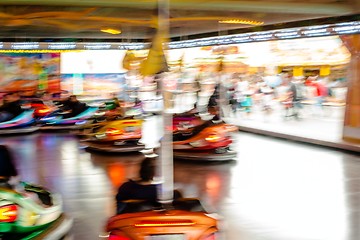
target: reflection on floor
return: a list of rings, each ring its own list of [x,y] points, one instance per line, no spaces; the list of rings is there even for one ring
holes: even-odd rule
[[[226,239],[233,240],[351,240],[360,239],[359,223],[360,191],[360,160],[358,156],[333,150],[244,133],[236,133],[234,148],[239,152],[237,161],[219,164],[180,162],[175,162],[175,184],[188,197],[199,197],[210,210],[216,211],[225,218]],[[38,133],[31,135],[0,138],[0,143],[9,145],[16,156],[17,163],[23,180],[41,184],[63,194],[65,211],[75,218],[74,233],[75,239],[96,239],[102,230],[107,218],[114,213],[114,196],[117,187],[125,180],[136,176],[138,164],[142,158],[141,154],[124,155],[120,156],[91,154],[79,148],[78,140],[73,136],[65,134]]]

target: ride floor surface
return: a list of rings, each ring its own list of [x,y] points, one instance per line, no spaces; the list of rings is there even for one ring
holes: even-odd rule
[[[239,152],[237,161],[216,163],[175,161],[175,186],[182,191],[185,197],[199,197],[210,211],[214,210],[224,218],[224,239],[237,240],[360,240],[360,159],[358,155],[321,147],[251,134],[239,132],[234,135],[235,141],[233,148]],[[36,133],[29,135],[2,137],[0,143],[9,145],[15,155],[19,171],[23,180],[41,184],[63,195],[64,210],[74,218],[73,235],[76,240],[97,239],[108,217],[114,215],[115,207],[114,196],[119,185],[128,179],[137,176],[138,164],[142,158],[142,154],[120,155],[102,155],[87,152],[80,148],[79,140],[71,134],[49,133]]]

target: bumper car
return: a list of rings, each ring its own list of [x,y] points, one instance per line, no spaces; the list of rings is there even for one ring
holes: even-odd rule
[[[32,101],[28,104],[30,108],[34,110],[34,114],[33,115],[35,119],[40,119],[54,112],[57,109],[50,107],[43,103],[43,101],[39,100],[35,100],[33,101]]]
[[[84,111],[73,117],[64,117],[66,113],[67,112],[60,112],[52,113],[41,118],[37,121],[42,125],[40,128],[42,130],[76,130],[84,128],[86,125],[91,123],[94,116],[98,109],[97,107],[87,107]]]
[[[55,194],[51,194],[41,187],[25,184],[23,193],[9,188],[3,181],[0,185],[0,239],[12,240],[45,239],[57,240],[60,239],[66,239],[70,237],[69,233],[72,226],[72,219],[66,216],[62,211],[62,204],[60,196]],[[36,200],[28,195],[36,195],[37,200]]]
[[[105,121],[109,121],[121,118],[124,116],[123,109],[118,107],[118,105],[113,101],[107,101],[100,103],[98,106],[98,110],[95,114],[95,119],[98,121],[96,122]]]
[[[22,113],[15,117],[7,121],[1,122],[0,123],[0,135],[15,134],[31,133],[36,131],[40,128],[36,126],[34,126],[35,120],[33,116],[34,112],[34,110],[29,110],[22,111]]]
[[[183,130],[194,128],[194,127],[199,126],[205,123],[206,121],[203,120],[200,116],[196,116],[192,115],[193,116],[174,116],[173,119],[173,133],[176,134],[182,131]]]
[[[232,142],[231,133],[239,130],[238,127],[225,123],[221,121],[217,122],[210,120],[197,125],[186,125],[182,124],[182,127],[174,127],[175,131],[173,133],[173,156],[178,159],[195,160],[220,161],[233,160],[237,156],[236,152],[230,149],[230,145]]]
[[[172,203],[167,209],[147,204],[140,200],[127,200],[125,208],[122,213],[110,218],[106,226],[107,235],[103,235],[104,239],[113,240],[198,240],[213,240],[218,239],[218,221],[216,217],[206,212],[197,199],[176,199]]]
[[[143,120],[139,119],[122,119],[120,120],[115,120],[104,124],[96,125],[94,123],[94,128],[90,129],[90,133],[82,135],[82,144],[86,150],[90,150],[104,152],[122,153],[125,152],[136,152],[144,149],[146,146],[138,141],[142,138],[142,126]]]
[[[96,117],[99,121],[109,121],[127,118],[142,118],[143,112],[141,103],[126,102],[122,102],[118,108],[113,102],[106,102],[104,103],[103,103],[101,107],[100,107]]]
[[[236,152],[230,149],[230,145],[232,142],[231,133],[238,131],[238,127],[230,124],[227,124],[220,120],[214,120],[213,115],[206,113],[200,114],[193,109],[187,112],[179,114],[175,114],[173,117],[173,157],[179,159],[194,160],[221,161],[232,160],[237,156]]]

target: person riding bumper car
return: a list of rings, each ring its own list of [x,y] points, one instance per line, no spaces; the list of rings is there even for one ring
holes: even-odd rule
[[[33,117],[34,110],[25,110],[25,111],[11,119],[7,121],[0,122],[0,135],[16,134],[31,133],[36,131],[39,130],[39,127],[34,125],[35,124],[35,120]]]
[[[145,145],[139,141],[142,137],[142,126],[143,120],[139,119],[130,119],[125,119],[117,120],[105,123],[105,125],[101,124],[98,128],[91,129],[91,133],[81,135],[83,136],[82,144],[86,150],[94,151],[118,153],[131,152],[136,152],[144,149]]]
[[[229,148],[232,143],[231,133],[237,131],[239,128],[233,125],[224,123],[222,120],[217,120],[214,118],[209,121],[209,114],[206,114],[205,121],[200,114],[196,114],[192,112],[173,116],[173,152],[174,158],[180,159],[193,160],[220,161],[232,160],[232,159],[236,158],[237,153]]]
[[[213,215],[207,213],[197,199],[183,199],[178,199],[173,201],[169,209],[155,207],[140,200],[127,200],[123,213],[114,216],[109,219],[105,229],[107,233],[105,236],[109,240],[141,240],[145,239],[154,240],[185,240],[189,239],[196,240],[213,240],[217,239],[219,230],[218,225],[218,219]]]
[[[0,144],[0,239],[12,240],[45,239],[57,240],[64,239],[69,236],[73,220],[63,213],[62,208],[62,201],[60,195],[50,192],[43,187],[19,181],[17,171],[13,162],[12,155],[6,146]]]
[[[116,196],[117,204],[117,214],[108,220],[105,231],[106,231],[105,238],[112,240],[139,240],[145,239],[156,240],[160,239],[175,240],[189,239],[198,240],[213,240],[218,232],[218,219],[210,215],[203,207],[198,199],[192,198],[183,198],[180,192],[176,190],[173,191],[173,198],[165,204],[158,200],[159,191],[162,184],[154,182],[155,171],[157,159],[155,154],[150,154],[142,161],[139,173],[139,179],[135,180],[129,180],[121,185]]]
[[[84,128],[91,121],[90,119],[94,116],[98,109],[98,107],[92,107],[88,106],[84,103],[78,101],[75,95],[71,95],[68,100],[64,102],[62,108],[61,106],[61,111],[57,111],[50,114],[40,119],[39,122],[42,125],[40,129],[43,130],[72,130]]]
[[[24,109],[19,99],[19,95],[16,93],[9,93],[4,96],[3,104],[0,108],[0,135],[14,134],[25,133],[31,133],[39,129],[38,127],[34,126],[35,122],[33,115],[34,111],[30,109]]]
[[[121,185],[116,196],[117,204],[117,211],[116,215],[110,218],[106,225],[104,237],[109,240],[141,240],[145,239],[156,240],[183,240],[187,239],[200,240],[214,240],[219,231],[218,225],[218,218],[208,213],[201,204],[199,200],[194,198],[183,198],[179,191],[168,189],[169,193],[173,192],[173,198],[165,203],[159,200],[159,192],[164,190],[161,183],[157,183],[153,181],[155,173],[157,159],[155,154],[149,154],[141,163],[138,180],[129,180]]]
[[[200,125],[179,130],[173,134],[173,152],[174,158],[180,159],[193,160],[220,161],[233,160],[237,156],[236,152],[230,149],[230,146],[232,142],[231,133],[239,130],[237,127],[223,122],[215,123],[211,120]]]

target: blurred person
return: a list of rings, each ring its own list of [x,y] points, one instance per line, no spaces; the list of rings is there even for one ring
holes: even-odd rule
[[[64,103],[63,101],[64,107],[63,107],[67,113],[63,114],[64,119],[65,118],[69,118],[74,117],[81,113],[87,109],[87,105],[86,104],[81,102],[78,100],[76,95],[71,95]]]
[[[110,101],[106,103],[107,110],[109,110],[106,114],[108,118],[108,120],[117,118],[118,117],[125,117],[126,109],[126,105],[124,100],[118,98],[117,94],[116,93],[112,93],[111,95],[111,99]]]
[[[138,98],[136,97],[134,101],[134,104],[137,106],[142,106],[142,101]]]
[[[113,103],[115,107],[116,108],[122,107],[120,105],[120,102],[117,96],[116,97],[116,93],[112,93],[111,95]]]
[[[239,77],[239,78],[236,84],[236,91],[240,92],[244,92],[248,90],[249,88],[249,82],[243,77]]]
[[[234,96],[236,100],[237,104],[237,108],[243,110],[243,106],[240,104],[244,101],[245,97],[244,92],[246,92],[248,89],[249,83],[244,78],[240,76],[235,84],[235,92]]]
[[[215,87],[213,92],[211,96],[210,97],[208,104],[208,107],[214,107],[218,105],[219,97],[219,85],[218,83]]]
[[[329,96],[328,95],[328,90],[325,84],[320,80],[318,80],[318,76],[310,76],[312,77],[308,77],[305,81],[305,85],[308,86],[310,86],[315,88],[315,95],[316,105],[319,109],[320,110],[320,114],[322,114],[323,106],[324,100],[325,102],[325,97]]]
[[[54,103],[52,99],[52,95],[49,93],[44,93],[43,97],[42,95],[42,100],[45,105],[51,108],[56,109],[58,108],[56,104]]]
[[[13,157],[8,147],[4,145],[0,145],[0,186],[4,186],[9,188],[13,188],[17,183],[18,185],[19,179],[17,169],[16,169]]]
[[[302,80],[300,79],[297,80],[293,78],[290,82],[290,88],[289,90],[291,93],[292,98],[293,106],[295,112],[294,112],[296,119],[299,119],[300,117],[299,115],[301,110],[303,107],[302,102],[304,99],[304,84]]]
[[[237,89],[236,87],[238,101],[241,111],[245,112],[248,117],[251,114],[252,110],[253,103],[253,99],[252,97],[255,91],[254,85],[249,82],[248,80],[243,77],[241,77],[237,84]]]
[[[229,107],[231,108],[231,112],[234,114],[236,113],[237,105],[237,96],[236,91],[238,79],[238,74],[236,73],[234,73],[229,80],[227,86],[227,92],[226,96],[228,100]]]
[[[129,107],[130,108],[127,108],[126,112],[128,112],[124,115],[128,115],[130,112],[130,115],[134,116],[135,115],[141,115],[143,112],[143,102],[137,97],[136,97]]]
[[[202,89],[201,85],[202,77],[201,73],[198,73],[195,78],[194,81],[194,87],[196,91],[196,97],[195,95],[196,100],[195,101],[195,105],[196,103],[197,107],[200,101],[201,95],[201,89]]]
[[[210,96],[207,108],[208,108],[208,112],[213,115],[215,115],[213,119],[217,121],[220,120],[220,110],[221,112],[220,103],[220,84],[218,83],[215,87],[212,95]]]
[[[292,75],[288,73],[283,73],[281,77],[282,79],[282,87],[284,87],[284,92],[281,94],[280,101],[283,105],[285,109],[285,113],[284,117],[285,119],[296,115],[294,108],[294,101],[296,94],[296,87],[295,89],[294,85],[291,85]]]
[[[263,101],[262,96],[263,98],[263,94],[261,91],[261,87],[263,86],[264,82],[262,79],[262,77],[256,74],[250,83],[249,89],[252,89],[253,93],[252,97],[253,105],[255,106],[259,106],[260,108],[260,110],[263,106]]]
[[[264,82],[260,85],[259,90],[262,95],[261,98],[262,106],[262,110],[267,114],[271,113],[272,109],[272,106],[271,106],[273,98],[274,92],[272,88],[265,82]]]
[[[9,93],[4,96],[2,107],[1,105],[0,110],[0,122],[8,121],[22,113],[24,111],[21,107],[21,104],[19,95],[16,93]]]
[[[244,97],[240,104],[243,109],[243,110],[248,116],[250,115],[252,111],[253,101],[252,96],[254,93],[253,91],[249,89],[249,90],[244,92]]]
[[[51,199],[50,192],[41,187],[23,182],[21,182],[15,164],[13,155],[10,150],[6,145],[0,145],[0,186],[3,187],[13,189],[23,195],[23,196],[31,198],[32,200],[36,202],[40,205],[44,207],[48,207],[52,205],[52,201]]]
[[[130,200],[142,200],[155,206],[159,205],[158,202],[158,188],[160,187],[160,183],[154,182],[154,179],[156,167],[155,162],[155,158],[150,155],[143,160],[140,167],[139,174],[139,178],[135,180],[130,179],[126,182],[120,186],[116,195],[117,209],[117,214],[120,214],[124,209],[127,204],[123,201]],[[174,190],[174,199],[180,198],[181,196],[180,192]]]
[[[286,114],[287,118],[288,117],[292,116],[299,120],[299,112],[301,108],[302,110],[302,105],[301,101],[303,100],[303,90],[301,89],[302,83],[301,81],[297,81],[293,78],[291,74],[287,73],[285,74],[284,75],[283,82],[286,87],[287,85],[287,93],[286,91],[287,96],[287,100],[289,103],[289,108],[286,109],[290,110],[291,108],[292,114],[290,115]]]

